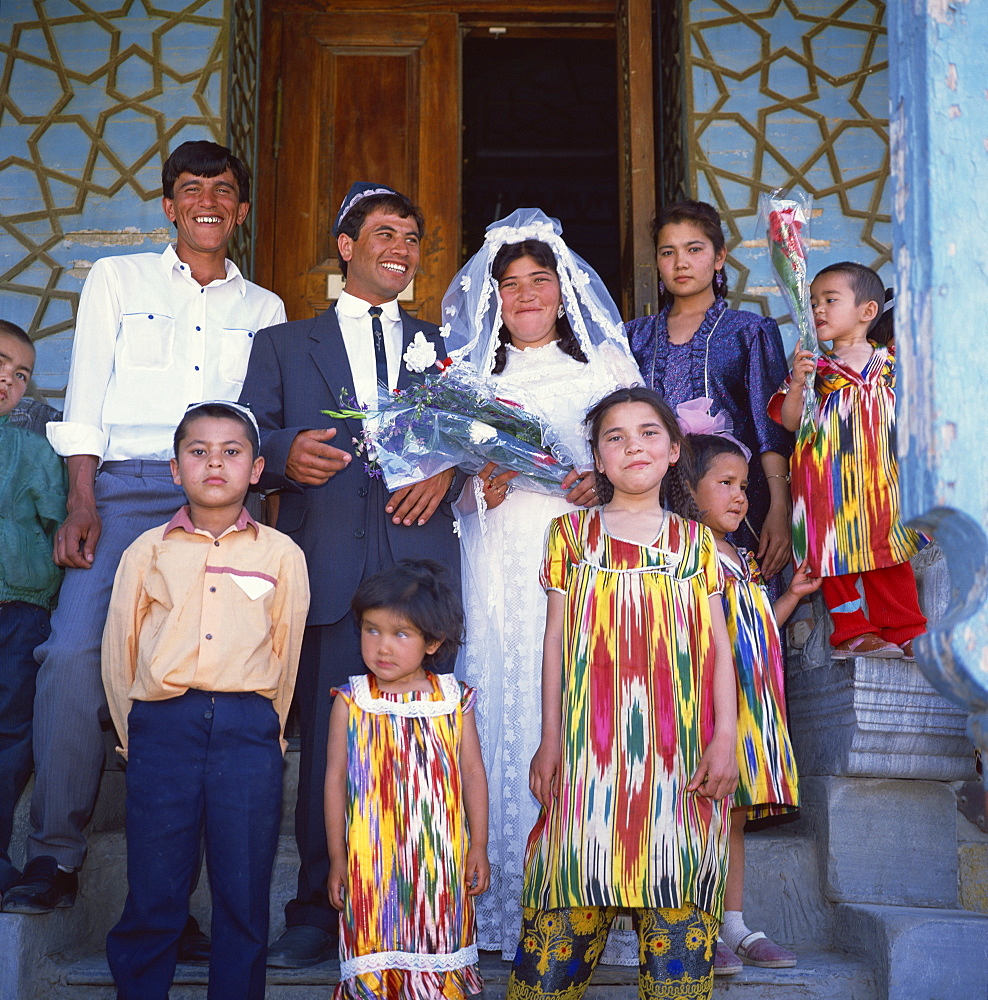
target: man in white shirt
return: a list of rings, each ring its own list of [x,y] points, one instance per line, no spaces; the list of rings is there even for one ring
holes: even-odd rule
[[[34,722],[35,782],[25,872],[3,896],[3,912],[43,913],[73,904],[86,851],[85,827],[93,811],[105,754],[101,723],[107,717],[100,668],[100,644],[115,571],[123,550],[146,530],[167,521],[185,501],[183,491],[173,483],[169,466],[173,432],[190,403],[213,398],[237,401],[257,329],[285,321],[284,305],[276,295],[245,280],[226,252],[231,236],[249,213],[249,173],[229,149],[208,141],[183,142],[168,158],[162,170],[163,210],[177,230],[177,240],[164,251],[103,258],[94,264],[80,298],[63,420],[47,424],[48,441],[67,461],[69,480],[68,516],[56,535],[54,559],[67,569],[49,639],[34,652],[39,665]]]
[[[266,462],[261,486],[282,489],[277,526],[304,549],[309,570],[311,598],[296,687],[301,746],[295,828],[301,862],[296,897],[286,905],[286,932],[269,950],[268,965],[299,968],[335,956],[337,915],[328,902],[327,883],[329,867],[324,815],[324,775],[332,688],[364,670],[350,602],[362,578],[408,558],[432,558],[448,565],[454,587],[459,588],[459,543],[454,534],[450,500],[464,480],[448,471],[389,495],[378,473],[353,452],[352,441],[362,433],[361,421],[331,419],[321,411],[341,409],[348,401],[376,408],[379,383],[398,390],[423,377],[418,353],[444,359],[446,352],[436,326],[413,317],[398,307],[397,296],[411,281],[419,264],[419,242],[425,226],[420,210],[403,195],[383,185],[357,183],[349,191],[333,225],[347,286],[335,306],[318,317],[259,332],[241,398],[254,411],[261,429],[261,452]],[[408,351],[414,339],[420,350]]]

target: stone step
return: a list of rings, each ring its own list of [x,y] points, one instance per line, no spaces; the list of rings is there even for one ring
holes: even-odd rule
[[[873,976],[863,962],[844,955],[814,951],[799,951],[800,963],[795,969],[767,970],[748,967],[735,976],[717,978],[713,997],[743,1000],[876,1000]],[[51,994],[52,1000],[114,1000],[115,992],[105,960],[101,956],[67,965],[60,970],[59,984]],[[266,1000],[309,1000],[315,987],[323,997],[338,980],[338,962],[328,962],[305,970],[269,970]],[[638,1000],[637,967],[601,966],[584,996],[589,1000]],[[482,953],[481,972],[486,982],[482,1000],[501,1000],[505,997],[510,965],[492,954]],[[170,996],[171,1000],[202,1000],[206,993],[206,968],[180,966]]]
[[[89,857],[80,877],[80,893],[75,907],[43,916],[0,914],[0,996],[28,1000],[46,996],[47,983],[57,981],[60,975],[52,957],[70,955],[99,963],[105,937],[121,913],[126,890],[126,848],[122,831],[98,833],[91,837]],[[746,914],[750,924],[790,947],[818,952],[829,947],[832,936],[831,908],[822,901],[816,849],[811,841],[799,833],[800,822],[754,833],[746,837]],[[293,837],[281,835],[271,883],[271,939],[284,930],[284,904],[294,896],[298,859]],[[191,901],[191,911],[206,931],[210,928],[210,910],[208,881],[205,871]],[[280,990],[295,989],[294,981],[271,981]]]

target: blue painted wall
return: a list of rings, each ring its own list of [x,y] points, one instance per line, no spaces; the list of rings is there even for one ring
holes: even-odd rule
[[[160,169],[169,149],[188,138],[223,138],[227,26],[223,0],[156,0],[155,5],[110,3],[106,0],[50,0],[37,4],[24,0],[4,0],[0,8],[0,50],[7,93],[0,110],[0,313],[30,331],[38,343],[37,383],[55,397],[63,390],[68,367],[75,302],[92,261],[104,255],[143,249],[161,249],[171,233],[160,207]]]
[[[764,228],[757,215],[758,194],[779,187],[797,189],[814,195],[810,273],[838,260],[851,259],[878,269],[887,285],[892,283],[888,177],[888,77],[884,3],[879,0],[803,0],[773,4],[757,0],[690,0],[684,7],[684,34],[688,114],[687,133],[691,192],[719,207],[730,235],[732,288],[742,290],[745,307],[787,319],[770,270]],[[796,334],[791,324],[782,331],[790,341]]]

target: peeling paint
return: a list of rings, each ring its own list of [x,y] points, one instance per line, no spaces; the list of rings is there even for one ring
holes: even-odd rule
[[[754,286],[750,285],[746,289],[747,292],[756,295],[780,295],[779,287],[776,285]]]
[[[120,230],[109,231],[99,230],[79,230],[66,233],[62,244],[67,247],[77,244],[82,246],[95,247],[138,246],[147,241],[154,243],[169,243],[172,239],[172,230],[166,227],[157,228],[147,232],[139,231],[134,227],[127,227]]]
[[[947,25],[953,25],[957,8],[965,6],[970,0],[927,0],[927,10],[929,17],[937,23]]]
[[[907,179],[907,159],[908,145],[906,137],[906,116],[904,99],[900,98],[894,114],[889,117],[889,136],[891,168],[891,174],[895,178],[893,208],[896,220],[900,224],[904,223],[911,191]]]
[[[948,110],[948,115],[951,119],[955,119],[961,117],[962,112],[960,106],[956,104],[952,104]]]
[[[948,70],[946,78],[946,84],[950,90],[955,91],[957,90],[958,76],[956,64],[950,63],[948,66]]]
[[[946,449],[953,445],[957,438],[957,425],[952,421],[945,421],[942,426],[940,435],[942,446]]]

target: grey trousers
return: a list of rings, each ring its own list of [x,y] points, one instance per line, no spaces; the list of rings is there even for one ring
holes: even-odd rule
[[[67,569],[52,620],[51,637],[34,651],[39,667],[35,700],[33,738],[36,780],[31,805],[31,832],[27,845],[27,859],[52,855],[61,866],[77,868],[84,862],[87,844],[83,832],[92,815],[105,755],[101,718],[108,718],[101,674],[100,654],[102,635],[117,565],[124,550],[144,531],[166,523],[185,501],[184,491],[173,483],[167,462],[135,460],[105,463],[96,478],[95,495],[103,527],[91,569]]]

